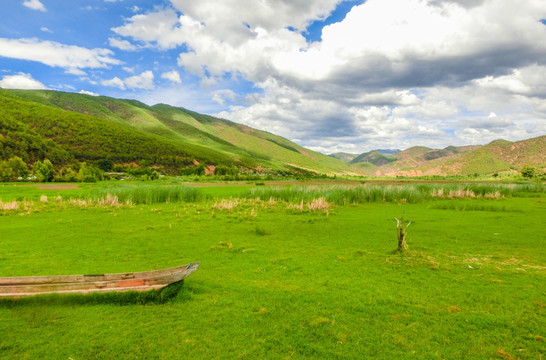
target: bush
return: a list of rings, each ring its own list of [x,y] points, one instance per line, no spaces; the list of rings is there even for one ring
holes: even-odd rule
[[[78,179],[83,182],[95,182],[103,179],[102,171],[98,168],[90,166],[86,163],[83,163],[80,168],[78,175]]]
[[[215,168],[214,173],[215,176],[230,175],[234,176],[238,174],[238,172],[237,168],[224,166],[225,165],[219,165]]]
[[[102,159],[97,162],[97,167],[103,171],[106,172],[110,172],[112,171],[114,167],[114,163],[112,160],[108,159]]]
[[[521,171],[522,176],[525,178],[531,179],[537,175],[537,171],[534,167],[527,165],[523,167],[523,168]]]
[[[11,181],[13,178],[13,171],[11,167],[9,165],[7,161],[3,161],[1,162],[0,163],[0,181],[7,182],[7,181]]]
[[[50,182],[54,179],[55,173],[54,168],[50,160],[46,159],[45,159],[43,163],[39,160],[35,162],[33,168],[33,172],[38,182]]]
[[[70,167],[67,168],[60,171],[60,177],[56,179],[56,181],[67,182],[76,182],[80,179],[78,179],[78,174],[75,170]]]

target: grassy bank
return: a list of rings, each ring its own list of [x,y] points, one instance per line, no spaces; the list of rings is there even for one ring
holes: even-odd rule
[[[507,358],[536,359],[544,356],[546,256],[542,228],[546,212],[544,190],[539,186],[496,186],[489,188],[439,185],[399,187],[324,187],[187,189],[121,186],[116,190],[100,184],[93,188],[48,194],[48,202],[40,202],[41,192],[32,193],[34,211],[5,210],[0,218],[3,234],[0,255],[0,276],[72,274],[150,270],[201,260],[201,268],[181,285],[165,293],[79,296],[48,296],[15,300],[0,300],[0,358],[91,359],[124,358],[260,358],[275,359],[334,358],[502,359]],[[396,255],[395,216],[412,221],[407,239],[410,251]],[[14,187],[0,195],[0,201],[27,197]],[[329,204],[326,211],[306,206],[321,197]],[[89,200],[88,207],[69,203],[68,198]],[[118,204],[98,203],[109,195],[119,198]],[[464,191],[465,196],[447,196],[451,192]],[[498,198],[484,195],[499,192]],[[302,209],[293,206],[305,201]]]

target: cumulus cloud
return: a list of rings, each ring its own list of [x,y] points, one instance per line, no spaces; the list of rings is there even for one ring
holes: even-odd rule
[[[99,83],[101,83],[101,85],[111,87],[116,87],[122,90],[125,90],[126,88],[124,81],[117,77],[115,77],[109,80],[103,80]]]
[[[128,88],[145,89],[154,89],[155,87],[154,80],[154,76],[152,71],[146,71],[138,75],[132,76],[125,79],[125,83]]]
[[[66,70],[65,73],[80,76],[85,76],[86,74],[83,70],[75,68],[70,68]]]
[[[12,58],[39,62],[49,66],[67,68],[108,68],[108,66],[121,64],[120,61],[112,57],[113,54],[111,50],[102,48],[90,49],[78,46],[61,44],[57,42],[49,41],[43,41],[35,38],[27,39],[12,39],[0,38],[0,56]]]
[[[15,75],[8,75],[4,76],[0,82],[0,87],[6,89],[24,89],[28,90],[33,89],[47,89],[47,87],[39,81],[34,79],[30,74],[24,73],[20,73]]]
[[[133,51],[138,50],[138,47],[132,44],[128,41],[115,38],[109,38],[109,45],[112,47],[127,51]]]
[[[488,1],[477,7],[465,8],[451,2],[445,2],[432,6],[423,0],[370,0],[361,5],[354,7],[342,22],[325,27],[322,32],[322,41],[311,45],[307,49],[278,54],[273,60],[274,66],[281,72],[301,81],[326,80],[330,83],[343,84],[348,88],[369,89],[400,87],[423,87],[444,84],[453,85],[488,75],[495,76],[508,72],[512,68],[532,64],[546,49],[546,43],[535,41],[546,33],[544,25],[531,18],[541,16],[534,5],[520,6],[512,0]],[[542,5],[542,15],[546,11]]]
[[[52,33],[54,32],[48,28],[44,26],[39,29],[43,32]]]
[[[45,12],[46,10],[45,6],[39,1],[41,0],[24,0],[22,4],[26,7],[31,8],[29,9],[37,10]]]
[[[180,74],[175,70],[167,72],[166,72],[161,75],[161,78],[168,80],[174,83],[178,83],[178,84],[182,83],[180,76]]]
[[[80,94],[81,94],[93,96],[99,96],[99,94],[89,91],[83,90],[83,89],[78,92]]]
[[[184,43],[184,36],[176,12],[172,9],[164,9],[164,10],[147,14],[139,14],[127,19],[127,23],[123,26],[112,28],[112,31],[121,36],[134,38],[132,39],[146,43],[150,46],[155,46],[163,50],[173,48]]]
[[[103,86],[116,87],[124,91],[126,88],[133,89],[144,89],[149,90],[155,88],[154,80],[154,76],[152,71],[146,71],[138,75],[128,77],[123,80],[118,77],[113,78],[108,80],[102,80],[101,83]]]
[[[319,151],[366,149],[377,147],[401,147],[418,143],[429,146],[462,145],[469,141],[537,134],[545,130],[546,102],[546,27],[539,20],[546,18],[546,3],[542,0],[369,0],[353,7],[343,20],[324,27],[319,41],[309,42],[303,35],[311,21],[325,19],[341,1],[335,0],[266,1],[240,0],[202,0],[198,2],[171,0],[172,5],[128,18],[123,25],[112,29],[118,36],[129,38],[143,46],[162,50],[180,48],[178,63],[185,71],[200,77],[202,86],[214,88],[210,95],[211,101],[229,107],[217,115],[285,136]],[[248,98],[222,86],[225,78],[243,78],[261,91]],[[492,119],[487,115],[494,112],[497,116]]]

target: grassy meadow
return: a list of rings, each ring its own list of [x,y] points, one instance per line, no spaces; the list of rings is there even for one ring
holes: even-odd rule
[[[315,185],[258,186],[250,184],[197,187],[166,182],[161,185],[117,183],[44,187],[0,184],[0,276],[48,275],[142,271],[201,261],[200,269],[184,281],[161,292],[81,295],[49,295],[17,299],[0,299],[0,358],[11,359],[259,359],[407,359],[546,359],[546,283],[545,186],[540,184],[483,184]],[[410,221],[407,251],[397,254],[396,217]]]

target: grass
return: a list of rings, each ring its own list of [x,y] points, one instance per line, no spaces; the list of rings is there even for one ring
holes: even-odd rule
[[[545,356],[545,262],[543,223],[546,214],[544,190],[502,185],[480,193],[505,192],[503,196],[492,200],[483,196],[459,198],[431,197],[432,190],[446,185],[434,185],[427,188],[411,187],[404,190],[386,188],[370,201],[358,200],[367,190],[356,188],[305,187],[275,188],[261,186],[249,191],[230,187],[193,190],[200,194],[195,201],[144,201],[118,206],[92,204],[86,207],[55,201],[57,194],[47,194],[49,202],[40,202],[40,190],[19,194],[20,187],[1,188],[0,199],[5,203],[21,197],[34,202],[31,214],[22,209],[1,211],[0,223],[3,233],[0,254],[0,276],[68,274],[149,270],[201,260],[202,266],[181,285],[164,293],[52,296],[0,301],[0,358],[88,359],[137,358],[301,359],[308,358],[352,359],[356,358],[481,359],[538,359]],[[130,193],[133,185],[115,187],[99,184],[89,189],[67,190],[74,199],[92,199],[99,194]],[[406,238],[409,249],[401,254],[392,254],[397,245],[395,216],[412,222]],[[157,193],[162,191],[147,185],[139,191]],[[305,201],[302,211],[288,207]]]
[[[178,186],[150,185],[129,185],[125,186],[119,186],[102,188],[98,188],[90,194],[89,199],[96,200],[105,199],[108,195],[117,197],[120,202],[129,202],[135,204],[175,203],[180,202],[195,202],[203,199],[202,193],[198,189],[190,187]]]
[[[440,198],[483,198],[498,199],[502,197],[523,197],[535,194],[542,194],[546,191],[546,187],[540,183],[534,184],[470,184],[418,184],[381,186],[377,185],[347,186],[313,186],[252,188],[241,196],[249,198],[258,197],[262,199],[267,199],[271,198],[291,202],[310,201],[322,197],[327,201],[338,205],[349,204],[358,204],[374,202],[407,203],[420,203]]]

